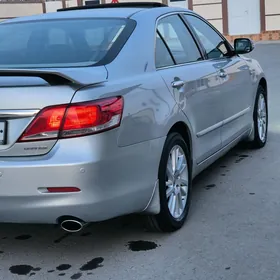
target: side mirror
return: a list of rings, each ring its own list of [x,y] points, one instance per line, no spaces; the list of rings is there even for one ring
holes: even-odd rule
[[[252,52],[254,49],[254,44],[252,40],[251,39],[243,38],[237,38],[239,39],[235,39],[234,44],[234,48],[236,53],[239,54],[246,54]]]

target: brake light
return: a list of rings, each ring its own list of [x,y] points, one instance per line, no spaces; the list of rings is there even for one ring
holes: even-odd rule
[[[114,128],[120,125],[123,109],[123,97],[112,97],[114,98],[102,99],[97,101],[55,106],[42,109],[20,137],[19,142],[45,140],[63,138],[82,136],[96,133]]]

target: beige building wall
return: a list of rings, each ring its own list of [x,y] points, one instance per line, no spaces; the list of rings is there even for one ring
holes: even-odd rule
[[[182,5],[186,7],[190,4],[190,8],[207,19],[211,23],[221,32],[227,35],[229,34],[229,24],[231,19],[231,15],[228,10],[228,5],[230,0],[184,0],[187,2],[170,2],[170,0],[119,0],[119,2],[139,1],[160,2],[169,3],[173,6]],[[16,17],[38,14],[45,12],[54,12],[63,6],[62,1],[46,1],[44,5],[42,0],[0,0],[0,21],[11,18]],[[260,14],[261,27],[260,34],[251,33],[249,34],[246,30],[242,33],[235,35],[257,35],[260,37],[253,37],[257,40],[275,40],[280,39],[280,0],[260,0],[260,11],[257,13]],[[82,0],[63,0],[66,7],[77,6]],[[111,3],[111,0],[101,0],[107,3]],[[254,14],[256,14],[255,10]]]
[[[77,0],[66,0],[66,7],[73,7],[78,5]]]
[[[214,26],[221,32],[223,32],[222,8],[222,5],[221,0],[193,0],[193,10],[205,18]]]
[[[51,12],[55,12],[59,9],[62,8],[62,2],[60,1],[50,1],[46,2],[46,11],[47,13]]]
[[[141,2],[140,0],[120,0],[118,1],[122,3],[127,2],[139,2],[140,1]],[[143,0],[142,2],[156,2],[162,3],[162,1],[160,0]],[[113,1],[111,0],[105,0],[105,3],[110,3]]]
[[[196,5],[206,4],[221,3],[221,0],[193,0],[193,4]]]
[[[16,17],[25,16],[44,13],[43,12],[43,7],[42,3],[1,3],[0,1],[0,19],[3,19]]]
[[[280,30],[280,0],[265,0],[265,11],[266,29],[267,31],[271,31]]]
[[[49,12],[55,12],[59,9],[63,8],[62,1],[47,1],[46,4],[46,10],[47,14]],[[66,0],[65,2],[66,8],[71,7],[77,6],[78,4],[77,0]]]

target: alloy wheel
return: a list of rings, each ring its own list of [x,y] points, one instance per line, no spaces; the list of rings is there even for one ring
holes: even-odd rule
[[[258,101],[257,118],[257,124],[259,137],[262,142],[265,142],[266,138],[267,130],[267,115],[266,102],[265,98],[263,94],[260,94],[259,97]]]
[[[185,209],[187,203],[188,189],[188,171],[187,160],[184,151],[178,144],[171,149],[168,160],[167,164],[166,173],[166,194],[168,205],[169,210],[171,215],[176,219],[180,219]]]

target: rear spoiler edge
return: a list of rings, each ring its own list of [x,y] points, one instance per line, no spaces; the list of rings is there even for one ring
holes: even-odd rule
[[[65,85],[74,84],[82,86],[104,82],[107,80],[107,72],[106,67],[100,66],[95,68],[87,68],[86,72],[83,68],[68,68],[57,70],[58,69],[52,70],[48,69],[44,70],[38,69],[0,69],[0,77],[38,77],[44,80],[51,85]],[[96,70],[96,68],[100,69],[97,71]]]

